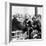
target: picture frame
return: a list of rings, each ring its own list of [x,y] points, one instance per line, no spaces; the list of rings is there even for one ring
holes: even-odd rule
[[[5,31],[5,38],[7,39],[5,40],[7,44],[7,42],[11,42],[12,39],[11,39],[11,31],[12,31],[12,6],[15,6],[15,7],[18,6],[18,7],[34,7],[34,12],[36,17],[38,12],[37,11],[38,9],[37,8],[39,8],[39,7],[42,8],[43,7],[43,5],[35,5],[35,4],[20,4],[20,3],[10,3],[8,4],[6,3],[6,7],[5,7],[6,9],[5,9],[5,12],[6,14],[5,15],[6,16],[5,18],[8,20],[5,20],[6,21],[6,25],[7,25],[6,27],[8,28],[6,28],[7,31]],[[30,39],[30,40],[14,40],[14,41],[12,41],[13,43],[14,41],[18,42],[17,41],[20,42],[20,41],[23,42],[23,41],[26,41],[27,42],[27,41],[31,41],[31,40],[41,40],[41,39]],[[7,9],[6,7],[8,7]],[[8,11],[6,12],[6,11]],[[10,15],[8,16],[8,15]],[[41,33],[42,34],[42,32]],[[6,34],[8,34],[6,35]],[[7,6],[8,5],[8,6]],[[6,15],[7,15],[7,16]],[[7,17],[7,18],[6,17]],[[9,19],[8,18],[9,18]],[[42,27],[41,27],[42,28]],[[8,31],[9,30],[9,31]],[[6,33],[7,32],[7,33]],[[42,37],[42,36],[41,37]]]

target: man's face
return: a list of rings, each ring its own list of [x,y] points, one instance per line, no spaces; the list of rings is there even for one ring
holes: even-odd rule
[[[24,22],[24,19],[22,18],[17,17],[17,20],[20,22]]]

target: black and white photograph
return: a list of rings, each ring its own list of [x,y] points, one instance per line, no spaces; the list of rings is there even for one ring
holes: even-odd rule
[[[0,46],[46,46],[46,0],[0,0]]]
[[[10,3],[10,11],[9,9],[10,13],[10,18],[9,22],[10,20],[9,26],[10,24],[9,29],[10,29],[9,32],[9,41],[15,40],[14,39],[18,41],[19,40],[28,40],[37,39],[35,40],[40,39],[42,39],[42,21],[41,23],[42,19],[42,9],[43,5],[39,5],[31,4],[20,4],[14,3]]]

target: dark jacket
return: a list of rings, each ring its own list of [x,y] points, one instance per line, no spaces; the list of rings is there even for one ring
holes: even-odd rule
[[[24,28],[16,18],[15,17],[12,21],[12,31],[16,31],[18,28],[18,30],[22,30]]]

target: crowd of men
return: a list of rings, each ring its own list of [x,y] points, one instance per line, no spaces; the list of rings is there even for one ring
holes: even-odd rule
[[[21,29],[23,36],[26,32],[25,39],[41,39],[41,15],[38,15],[36,16],[35,15],[31,18],[31,16],[30,17],[28,17],[29,15],[27,16],[25,15],[25,18],[23,18],[23,20],[20,19],[21,17],[19,17],[16,15],[14,15],[12,20],[12,31],[17,31],[18,30],[20,31]],[[14,33],[13,36],[14,36]],[[17,16],[17,17],[16,16]],[[27,37],[26,37],[27,36]]]

